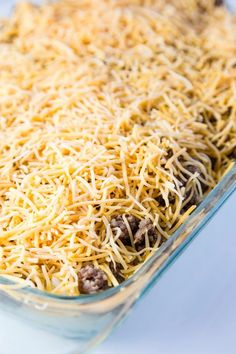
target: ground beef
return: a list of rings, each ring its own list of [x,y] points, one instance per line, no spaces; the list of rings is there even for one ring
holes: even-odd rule
[[[185,200],[189,199],[190,195],[192,194],[191,198],[190,199],[186,205],[184,206],[183,211],[187,211],[192,205],[196,205],[196,206],[198,205],[200,201],[200,197],[199,196],[194,189],[192,192],[192,190],[188,190],[185,194]]]
[[[188,210],[192,205],[198,205],[200,201],[200,199],[198,193],[194,190],[196,189],[190,189],[186,191],[184,197],[185,200],[189,199],[190,195],[192,195],[190,199],[183,209],[184,212]],[[202,174],[202,173],[199,167],[195,165],[189,165],[189,166],[185,168],[191,173],[193,174],[198,173],[200,177]],[[185,178],[189,178],[189,175],[185,174]],[[187,185],[188,181],[184,183],[185,188]],[[203,186],[203,183],[200,184]]]
[[[104,272],[97,268],[96,268],[92,265],[88,265],[82,268],[81,268],[78,274],[79,282],[79,290],[81,294],[92,294],[107,289],[108,285],[107,277]]]
[[[230,158],[236,160],[236,146],[232,151],[230,155]]]
[[[140,259],[139,261],[138,257],[134,258],[134,259],[130,264],[133,266],[138,266],[136,265],[140,264]]]
[[[173,151],[170,147],[170,150],[169,148],[167,152],[166,159],[169,160],[173,155]]]
[[[156,200],[159,204],[160,206],[165,207],[166,205],[166,203],[163,197],[161,196],[163,195],[159,195],[156,199]],[[168,197],[169,201],[170,204],[174,204],[175,202],[175,196],[170,194],[169,195]]]
[[[125,279],[121,272],[122,268],[122,267],[119,263],[115,263],[115,266],[113,262],[111,262],[109,266],[111,271],[118,282],[118,283],[122,283]]]
[[[198,173],[200,176],[201,174],[201,170],[198,166],[194,165],[188,165],[186,168],[189,172],[193,174]]]
[[[127,220],[129,224],[133,235],[135,248],[139,251],[145,248],[145,238],[146,232],[149,239],[149,243],[152,248],[155,244],[159,235],[157,229],[153,225],[152,221],[149,219],[145,219],[141,221],[133,215],[125,215]],[[118,215],[112,219],[110,224],[112,229],[115,234],[119,229],[121,232],[120,240],[122,241],[124,245],[131,245],[130,236],[128,230],[124,221],[122,215]],[[114,272],[112,273],[116,276]],[[117,279],[119,282],[118,278]]]
[[[112,219],[110,223],[113,233],[115,234],[120,230],[119,232],[121,232],[119,239],[123,242],[124,245],[130,245],[130,237],[128,229],[123,218],[123,215],[117,215]],[[126,218],[129,224],[131,230],[133,235],[136,231],[137,231],[139,226],[140,220],[136,217],[132,215],[125,215]]]
[[[216,168],[217,160],[215,157],[210,157],[211,162],[211,166],[213,170]]]
[[[201,170],[198,166],[194,165],[190,165],[187,167],[185,167],[189,172],[193,174],[198,173],[199,175],[199,177],[204,178],[204,176],[201,171]],[[204,194],[207,191],[208,187],[208,186],[201,181],[198,181],[201,183],[201,187]],[[185,174],[185,177],[188,178],[190,178],[188,177],[190,176]],[[185,182],[184,184],[186,187],[187,183],[187,182]]]
[[[220,6],[224,5],[224,0],[215,0],[214,4],[216,5],[214,6]]]
[[[150,219],[145,219],[140,222],[138,231],[135,233],[134,238],[134,243],[137,250],[139,251],[145,248],[145,235],[147,234],[149,241],[150,246],[153,247],[155,244],[158,238],[158,234],[159,235],[157,230]]]

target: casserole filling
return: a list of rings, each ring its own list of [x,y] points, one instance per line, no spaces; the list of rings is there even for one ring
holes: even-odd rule
[[[27,3],[19,4],[10,18],[1,20],[0,36],[0,274],[29,286],[57,294],[74,295],[95,293],[117,285],[132,275],[188,217],[204,197],[233,165],[236,155],[236,20],[222,5],[222,1],[186,0],[182,1],[142,0],[62,0],[38,7]]]

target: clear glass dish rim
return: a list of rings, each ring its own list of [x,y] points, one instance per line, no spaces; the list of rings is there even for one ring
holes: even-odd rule
[[[127,288],[141,276],[145,273],[145,270],[155,263],[167,248],[172,245],[175,240],[181,235],[182,231],[190,225],[193,218],[205,208],[213,199],[222,188],[226,185],[226,181],[230,180],[236,173],[236,164],[234,164],[232,168],[225,175],[212,191],[206,196],[202,202],[187,219],[173,234],[142,266],[133,276],[116,287],[108,289],[100,293],[89,295],[67,296],[54,294],[34,288],[28,287],[20,288],[16,291],[29,295],[37,296],[46,301],[46,300],[65,301],[66,303],[85,304],[93,303],[107,299],[121,291],[123,291]],[[181,250],[191,241],[196,237],[200,230],[210,219],[231,194],[236,190],[236,178],[232,185],[224,191],[223,195],[219,199],[214,207],[203,216],[198,226],[187,236],[186,240],[180,243],[180,244],[173,253],[173,255],[169,255],[162,265],[155,271],[152,278],[148,283],[141,291],[149,287],[158,277],[173,261],[178,255]],[[5,277],[0,275],[0,284],[7,285],[17,285],[17,283],[6,279]]]

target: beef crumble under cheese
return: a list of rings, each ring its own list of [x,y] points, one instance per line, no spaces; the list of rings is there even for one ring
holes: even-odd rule
[[[1,21],[0,32],[0,269],[1,275],[30,286],[53,293],[71,296],[98,292],[117,285],[132,275],[188,217],[205,196],[234,164],[236,139],[236,18],[227,12],[221,1],[189,0],[178,1],[172,0],[62,0],[39,6],[23,3],[19,4],[10,18]]]

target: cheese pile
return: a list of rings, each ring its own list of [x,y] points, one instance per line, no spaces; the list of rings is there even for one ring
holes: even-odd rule
[[[38,7],[27,3],[20,4],[9,19],[2,19],[0,26],[0,274],[30,286],[57,294],[78,295],[78,272],[85,264],[93,264],[107,275],[109,286],[118,286],[117,280],[109,267],[109,263],[120,264],[125,279],[133,274],[154,251],[150,246],[139,252],[131,247],[125,247],[113,234],[110,224],[112,216],[126,213],[152,221],[161,236],[159,244],[172,234],[194,209],[196,204],[187,208],[184,180],[187,174],[194,184],[195,191],[201,199],[204,193],[202,186],[207,186],[208,191],[214,187],[233,163],[230,157],[236,141],[236,19],[222,7],[215,6],[214,1],[180,0],[63,0]],[[197,165],[202,174],[191,173],[187,168],[189,164]]]

